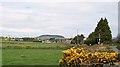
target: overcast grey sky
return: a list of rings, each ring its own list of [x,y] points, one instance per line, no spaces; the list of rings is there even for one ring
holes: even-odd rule
[[[113,37],[117,36],[118,32],[118,3],[116,2],[61,2],[51,3],[31,2],[4,2],[0,5],[0,9],[2,9],[2,11],[0,13],[0,17],[2,21],[1,24],[2,35],[7,36],[17,37],[26,36],[37,36],[45,34],[53,34],[62,35],[66,37],[73,37],[75,36],[77,32],[75,31],[78,29],[79,34],[84,34],[86,38],[91,32],[93,32],[97,24],[101,17],[106,17],[108,20],[112,33]]]

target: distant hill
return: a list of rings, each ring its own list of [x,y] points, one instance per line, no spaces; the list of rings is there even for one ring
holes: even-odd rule
[[[63,39],[64,37],[65,36],[57,35],[40,35],[42,36],[38,36],[37,38],[42,39],[48,39],[52,38],[59,39]]]

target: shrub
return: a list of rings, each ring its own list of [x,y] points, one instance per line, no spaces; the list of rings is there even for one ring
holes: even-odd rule
[[[87,41],[86,39],[84,43],[88,45],[91,45],[89,44],[94,45],[96,44],[96,40],[91,39],[87,39]]]
[[[80,66],[82,64],[92,64],[96,63],[111,64],[115,64],[113,63],[119,61],[115,58],[117,58],[117,53],[113,52],[86,52],[83,48],[79,48],[73,49],[75,48],[71,48],[63,51],[63,56],[61,60],[60,58],[59,64],[60,66],[71,67],[76,66]]]

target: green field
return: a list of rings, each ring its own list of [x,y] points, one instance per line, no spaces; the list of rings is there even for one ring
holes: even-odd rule
[[[46,49],[3,49],[2,62],[3,65],[58,65],[59,60],[62,56],[62,50],[58,50]]]
[[[43,43],[31,42],[4,42],[6,43],[1,43],[3,44],[2,47],[11,46],[25,46],[38,47],[44,48],[45,46],[45,48],[50,47],[58,47],[56,46],[63,47],[67,46],[61,43]]]
[[[61,59],[62,57],[62,51],[66,48],[67,50],[67,46],[68,47],[70,46],[60,43],[46,43],[30,42],[2,42],[2,49],[3,47],[2,52],[2,64],[5,65],[58,65],[60,57]],[[28,46],[31,48],[21,48],[23,49],[19,48],[21,49],[17,48],[13,48],[13,47],[17,47],[15,46],[24,47]],[[34,46],[34,50],[33,48]],[[64,49],[62,49],[63,47]]]

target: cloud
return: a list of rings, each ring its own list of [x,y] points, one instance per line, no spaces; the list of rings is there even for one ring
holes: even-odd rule
[[[2,23],[3,34],[7,34],[7,33],[13,36],[19,35],[20,36],[26,35],[29,33],[31,33],[30,36],[34,36],[44,34],[60,34],[65,36],[66,37],[71,37],[75,35],[76,33],[76,29],[79,29],[79,33],[83,33],[86,36],[93,31],[96,26],[97,22],[99,21],[101,17],[107,17],[107,18],[110,23],[109,23],[111,28],[113,32],[113,36],[116,36],[118,31],[113,29],[117,29],[117,8],[117,3],[111,2],[106,3],[102,3],[96,2],[98,3],[82,2],[69,2],[51,3],[40,3],[28,2],[30,3],[23,2],[17,3],[19,2],[14,3],[8,2],[3,2],[1,6],[2,10],[0,13],[0,18],[2,18]],[[21,33],[24,32],[24,34]]]
[[[49,2],[47,3],[56,2],[118,2],[118,0],[1,0],[1,2]]]
[[[5,29],[3,30],[10,31],[20,33],[31,33],[35,31],[36,30],[30,29],[18,29],[20,30],[13,28],[7,28],[9,29]]]

